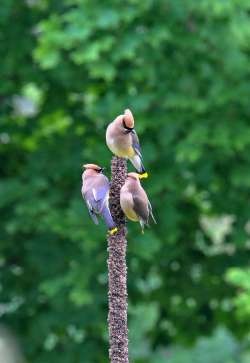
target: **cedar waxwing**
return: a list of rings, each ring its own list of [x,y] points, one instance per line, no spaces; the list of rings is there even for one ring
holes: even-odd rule
[[[148,226],[150,215],[155,224],[156,222],[152,212],[152,207],[149,201],[146,193],[142,187],[139,179],[142,177],[136,173],[128,173],[125,183],[121,189],[120,196],[120,204],[123,211],[127,218],[133,221],[139,221],[143,232],[144,232],[144,225],[147,224]]]
[[[121,157],[128,158],[132,163],[138,172],[145,178],[148,176],[143,165],[142,161],[142,157],[141,150],[138,137],[136,132],[134,129],[134,119],[132,113],[129,109],[126,109],[123,115],[119,115],[115,120],[108,125],[106,132],[106,143],[109,148],[116,156]]]
[[[88,209],[90,215],[95,224],[99,224],[98,220],[97,215],[101,215],[103,218],[109,230],[109,234],[114,234],[117,230],[109,209],[109,192],[110,186],[108,178],[103,174],[103,168],[97,165],[93,164],[86,164],[82,166],[86,169],[82,175],[82,187],[81,191],[83,197],[86,202]]]

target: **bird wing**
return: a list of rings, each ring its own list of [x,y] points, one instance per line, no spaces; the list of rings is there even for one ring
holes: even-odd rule
[[[141,149],[138,136],[135,130],[132,130],[130,134],[131,134],[132,142],[132,146],[136,154],[142,159],[142,156]]]
[[[83,185],[81,191],[82,192],[82,196],[86,203],[89,214],[90,215],[92,219],[95,224],[99,224],[97,216],[94,209],[91,201],[92,199],[92,195],[91,191],[85,189]]]
[[[98,175],[98,177],[93,178],[90,185],[89,186],[87,193],[85,193],[85,200],[88,200],[88,202],[91,206],[94,212],[99,213],[101,213],[103,207],[107,201],[109,193],[109,189],[110,187],[108,178],[104,175]]]
[[[93,203],[95,204],[95,206],[99,212],[101,211],[104,205],[107,200],[109,192],[110,186],[108,178],[104,175],[100,175],[93,184],[92,189],[94,200],[97,203]]]
[[[87,207],[90,215],[93,221],[97,226],[99,223],[97,216],[90,203],[86,198],[84,198],[86,201]]]
[[[109,187],[109,182],[107,177],[103,175],[101,175],[97,177],[99,178],[95,178],[89,182],[85,182],[85,187],[82,187],[82,195],[84,199],[86,202],[89,213],[95,224],[98,224],[97,214],[101,213],[102,209],[107,201],[110,185]]]
[[[149,210],[147,201],[139,194],[134,194],[133,197],[133,204],[134,204],[133,208],[135,212],[139,217],[145,224],[148,224],[149,214]]]

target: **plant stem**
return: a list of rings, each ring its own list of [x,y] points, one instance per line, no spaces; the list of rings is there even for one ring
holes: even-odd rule
[[[128,339],[127,316],[127,278],[126,255],[126,249],[127,245],[126,236],[127,233],[125,221],[125,217],[120,206],[120,190],[124,183],[127,175],[127,162],[124,158],[112,157],[111,170],[112,175],[111,179],[110,198],[109,200],[111,213],[119,231],[115,235],[108,236],[108,246],[109,256],[108,261],[109,283],[109,291],[108,295],[109,299],[109,313],[108,317],[109,333],[109,345],[110,343],[109,355],[111,363],[128,363]]]

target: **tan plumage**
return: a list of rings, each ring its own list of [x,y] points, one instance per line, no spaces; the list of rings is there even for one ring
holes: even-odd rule
[[[140,174],[144,174],[144,177],[147,177],[142,161],[142,157],[140,145],[138,137],[134,128],[134,119],[131,111],[129,109],[125,110],[123,115],[119,115],[115,120],[108,125],[106,132],[106,143],[109,148],[116,156],[121,157],[128,158],[132,163],[136,169]]]
[[[140,175],[136,173],[128,173],[125,183],[121,189],[120,196],[120,204],[123,211],[127,218],[134,222],[139,221],[143,232],[145,223],[148,226],[150,217],[151,217],[156,224],[156,222],[152,212],[152,208],[146,193],[142,187],[140,183]]]

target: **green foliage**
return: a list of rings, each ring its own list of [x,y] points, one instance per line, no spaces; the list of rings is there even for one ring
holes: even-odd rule
[[[247,363],[250,357],[244,354],[242,345],[226,330],[222,328],[216,330],[212,337],[206,338],[202,337],[198,339],[196,345],[191,349],[186,349],[178,347],[173,347],[168,351],[163,351],[158,354],[160,355],[151,361],[154,363],[162,363],[166,361],[166,357],[169,363],[208,363],[212,362],[217,363]]]
[[[236,309],[237,316],[240,321],[244,321],[249,318],[250,314],[250,269],[234,268],[232,268],[227,271],[226,279],[234,285],[237,286],[239,290],[238,290],[236,295],[233,300],[235,305]]]
[[[141,236],[138,225],[129,224],[128,245],[128,283],[130,314],[129,319],[132,361],[138,363],[161,362],[161,347],[165,351],[169,345],[188,345],[213,332],[222,324],[243,340],[249,330],[249,288],[245,284],[248,278],[249,228],[250,111],[249,102],[250,37],[249,0],[220,1],[216,0],[158,0],[99,1],[75,0],[28,0],[24,1],[2,0],[0,12],[0,32],[5,35],[0,44],[1,63],[0,104],[0,150],[1,162],[0,201],[1,215],[0,224],[1,318],[19,334],[29,362],[108,363],[107,324],[107,256],[104,226],[94,227],[81,200],[81,164],[92,161],[108,167],[111,156],[105,145],[105,126],[128,106],[133,110],[147,168],[151,177],[143,183],[151,199],[158,223]],[[188,352],[183,348],[176,348],[176,362],[187,363],[193,361],[196,350]],[[236,362],[225,353],[218,363]]]

